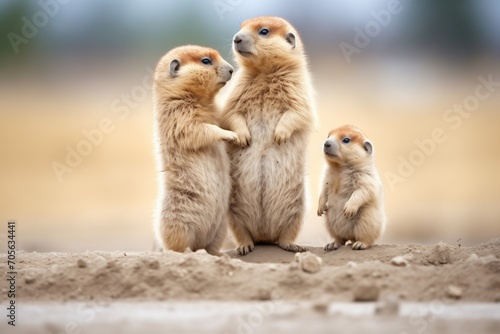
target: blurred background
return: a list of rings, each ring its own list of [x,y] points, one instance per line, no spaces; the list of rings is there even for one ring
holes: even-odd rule
[[[38,1],[0,0],[0,213],[0,240],[5,243],[7,220],[17,220],[17,247],[28,251],[151,250],[153,245],[152,220],[156,194],[156,173],[152,147],[151,74],[159,58],[171,48],[190,43],[215,47],[232,65],[231,40],[243,20],[259,15],[277,15],[288,19],[300,33],[306,48],[317,94],[319,130],[311,136],[308,167],[310,205],[299,241],[307,245],[322,246],[329,240],[321,218],[315,216],[323,160],[321,146],[330,129],[348,123],[357,125],[371,138],[375,148],[377,164],[384,182],[389,225],[381,243],[432,242],[443,240],[453,245],[477,243],[500,236],[500,86],[493,82],[500,82],[500,2],[495,0],[363,0],[343,1],[255,0],[159,1],[42,0]]]

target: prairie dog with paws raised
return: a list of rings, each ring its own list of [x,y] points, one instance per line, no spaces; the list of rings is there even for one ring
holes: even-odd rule
[[[235,76],[234,87],[224,108],[221,127],[237,132],[240,145],[230,145],[229,150],[231,161],[231,174],[233,185],[229,214],[229,223],[237,243],[237,251],[241,256],[253,251],[255,243],[262,242],[274,243],[288,251],[306,251],[305,247],[294,244],[303,222],[305,206],[305,158],[309,134],[315,125],[315,111],[312,86],[302,43],[296,30],[286,20],[276,17],[257,17],[243,22],[240,31],[233,37],[233,50],[240,67]]]
[[[374,162],[373,146],[367,137],[358,129],[352,126],[346,125],[333,130],[329,134],[328,139],[324,142],[323,151],[327,162],[324,174],[317,212],[319,216],[326,212],[326,225],[329,232],[334,241],[325,246],[325,250],[329,251],[337,249],[348,241],[352,241],[352,249],[361,250],[371,246],[384,230],[386,222],[384,206],[383,186]]]
[[[158,63],[154,79],[154,115],[156,154],[159,173],[159,192],[155,225],[156,238],[166,249],[182,252],[189,248],[193,251],[200,249],[206,249],[208,253],[220,255],[220,249],[227,232],[227,213],[231,186],[230,171],[230,164],[224,141],[237,141],[237,134],[220,128],[214,100],[215,95],[231,78],[234,69],[214,49],[189,45],[176,48],[167,53]]]

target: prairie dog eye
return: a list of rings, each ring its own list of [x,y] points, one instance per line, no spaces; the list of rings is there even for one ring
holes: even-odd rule
[[[347,144],[351,141],[350,138],[346,137],[342,139],[342,142],[346,144]]]
[[[269,34],[269,30],[264,28],[265,29],[261,29],[259,32],[259,35],[265,36]]]
[[[200,61],[204,64],[207,65],[212,65],[212,61],[208,58],[204,58]]]

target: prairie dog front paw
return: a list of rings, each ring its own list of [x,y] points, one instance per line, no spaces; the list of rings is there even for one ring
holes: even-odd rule
[[[327,202],[328,202],[325,190],[322,190],[319,199],[318,204],[317,215],[320,216],[328,210],[328,207]],[[325,184],[328,185],[328,183]]]
[[[278,124],[278,125],[275,130],[274,137],[274,141],[278,144],[286,143],[289,139],[291,137],[291,133],[282,127]]]
[[[347,203],[345,204],[343,212],[345,217],[347,218],[351,218],[355,216],[358,210],[358,208],[355,204],[354,206],[351,201],[347,201]]]
[[[235,132],[226,130],[222,130],[224,131],[223,133],[222,140],[232,143],[237,143],[239,142],[239,138],[237,134]]]
[[[242,147],[246,147],[250,145],[251,140],[251,136],[249,131],[246,127],[243,129],[239,129],[241,130],[236,131],[238,138],[237,144]]]
[[[328,209],[326,205],[326,202],[325,204],[318,206],[317,213],[318,216],[322,216]]]

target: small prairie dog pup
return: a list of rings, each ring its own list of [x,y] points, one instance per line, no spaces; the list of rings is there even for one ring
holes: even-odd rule
[[[333,130],[329,134],[328,138],[324,143],[323,150],[327,164],[325,170],[317,212],[319,216],[326,212],[326,226],[334,241],[325,246],[326,251],[336,250],[348,240],[352,241],[352,250],[362,250],[372,245],[384,230],[386,222],[383,200],[383,186],[374,162],[373,145],[360,130],[352,126],[346,125]]]
[[[209,254],[220,255],[220,248],[225,237],[227,228],[227,214],[231,185],[229,160],[223,140],[230,142],[237,140],[237,134],[218,127],[218,116],[214,101],[215,94],[231,79],[233,68],[213,49],[190,45],[176,48],[167,53],[158,63],[154,79],[154,115],[156,154],[159,171],[159,192],[155,225],[156,239],[167,249],[182,252],[188,248],[192,250],[206,249]]]
[[[253,251],[255,243],[274,243],[286,250],[295,252],[307,250],[294,242],[303,223],[305,200],[305,157],[309,132],[314,128],[315,116],[312,87],[302,43],[296,30],[286,20],[276,17],[257,17],[243,22],[240,31],[233,37],[233,49],[236,60],[240,67],[236,74],[235,83],[224,108],[222,122],[222,127],[237,133],[239,139],[237,145],[230,145],[229,150],[231,161],[231,174],[233,185],[229,214],[229,223],[237,243],[237,251],[241,256]]]

